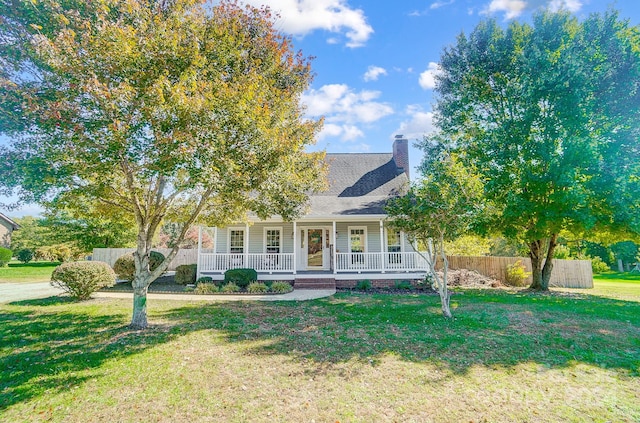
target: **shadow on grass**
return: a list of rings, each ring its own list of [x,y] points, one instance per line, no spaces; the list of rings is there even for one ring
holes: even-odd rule
[[[48,393],[62,392],[100,374],[100,367],[109,360],[125,358],[192,332],[208,330],[224,336],[230,344],[243,343],[243,354],[280,354],[315,362],[317,371],[322,372],[333,364],[357,360],[375,364],[389,353],[409,362],[428,363],[458,373],[464,373],[474,366],[511,367],[523,363],[535,363],[548,367],[567,367],[580,363],[618,370],[633,377],[640,376],[640,304],[586,295],[515,293],[487,290],[458,292],[452,299],[455,319],[447,321],[441,317],[438,297],[430,295],[340,294],[326,299],[304,302],[257,302],[195,303],[174,307],[175,302],[159,302],[150,308],[150,322],[162,321],[163,326],[156,326],[142,332],[131,330],[123,324],[129,320],[130,307],[123,302],[108,300],[70,304],[64,296],[24,301],[0,307],[0,411],[12,405]]]
[[[68,305],[72,300],[67,297],[50,297],[44,299],[21,301],[0,307],[0,412],[12,405],[43,394],[61,392],[70,389],[88,379],[96,377],[96,372],[105,361],[138,353],[154,345],[167,341],[171,336],[165,328],[154,328],[143,332],[133,331],[122,324],[128,320],[121,314],[106,314],[99,311],[100,306],[91,302]]]
[[[580,363],[620,370],[634,377],[640,376],[640,304],[586,295],[562,294],[508,293],[490,290],[477,290],[453,295],[454,320],[446,320],[441,317],[438,298],[430,295],[363,295],[344,293],[326,299],[300,303],[234,303],[206,305],[198,308],[188,307],[175,308],[164,313],[164,318],[180,322],[186,331],[208,329],[225,331],[230,342],[265,341],[249,350],[256,354],[284,354],[313,360],[319,363],[338,363],[355,359],[374,363],[389,353],[411,362],[429,362],[462,374],[473,366],[510,367],[523,363],[537,363],[546,367],[565,367]],[[218,326],[207,317],[217,314],[222,307],[239,318],[239,323]]]

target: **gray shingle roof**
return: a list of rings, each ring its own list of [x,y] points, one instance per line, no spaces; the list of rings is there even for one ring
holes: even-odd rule
[[[357,154],[326,154],[326,161],[329,166],[327,181],[329,186],[327,191],[313,194],[310,198],[310,210],[305,217],[326,217],[333,216],[385,214],[384,207],[389,198],[399,195],[408,186],[408,179],[405,173],[399,169],[393,159],[393,153],[359,153]]]

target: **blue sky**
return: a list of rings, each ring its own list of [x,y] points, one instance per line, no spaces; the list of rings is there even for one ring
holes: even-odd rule
[[[542,8],[569,10],[580,18],[594,12],[605,12],[610,6],[620,11],[620,16],[635,25],[640,24],[640,0],[403,0],[394,2],[366,0],[244,0],[255,5],[267,4],[280,15],[277,28],[293,37],[295,48],[301,50],[305,56],[314,56],[313,67],[316,76],[311,88],[303,97],[310,118],[325,117],[325,126],[314,149],[324,149],[328,152],[390,152],[393,136],[402,133],[413,143],[432,129],[433,77],[442,50],[455,42],[456,36],[462,32],[469,33],[482,19],[493,18],[506,25],[512,20],[529,21],[533,12]],[[38,208],[28,206],[18,210],[0,211],[13,217],[38,213]],[[412,147],[410,153],[413,176],[422,153]],[[0,204],[6,200],[0,197]]]

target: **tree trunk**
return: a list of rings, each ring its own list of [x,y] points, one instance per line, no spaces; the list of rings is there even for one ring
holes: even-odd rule
[[[443,261],[443,280],[439,287],[439,291],[443,316],[446,318],[452,318],[452,314],[450,310],[450,296],[448,292],[448,261],[444,249],[444,244],[443,237],[441,234],[438,247],[440,251]]]
[[[532,268],[532,282],[529,288],[533,290],[537,290],[541,291],[548,290],[548,286],[546,289],[543,284],[542,265],[542,257],[544,253],[543,248],[543,240],[537,240],[529,243],[529,255],[531,260]]]
[[[130,327],[134,329],[144,329],[148,327],[147,312],[147,296],[148,284],[145,282],[139,284],[137,280],[134,280],[133,315]]]
[[[548,244],[546,258],[544,266],[542,270],[542,282],[543,290],[548,291],[550,279],[553,267],[553,256],[557,242],[557,234],[552,234],[551,238],[549,239]]]
[[[548,240],[537,240],[530,243],[529,245],[530,253],[529,251],[532,267],[532,283],[529,289],[541,291],[548,291],[549,287],[549,283],[553,267],[553,255],[557,242],[557,238],[558,234],[552,234]]]

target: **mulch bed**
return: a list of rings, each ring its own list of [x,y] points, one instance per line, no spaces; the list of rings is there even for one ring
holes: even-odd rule
[[[158,278],[149,286],[148,292],[153,293],[189,293],[184,285],[181,285],[176,283],[173,275],[166,275]],[[133,290],[130,282],[120,282],[111,287],[106,287],[99,290],[102,292],[133,292]]]

